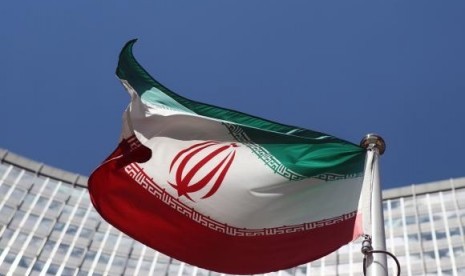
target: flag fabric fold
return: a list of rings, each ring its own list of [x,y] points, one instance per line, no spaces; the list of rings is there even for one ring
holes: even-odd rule
[[[121,141],[116,149],[90,176],[88,185],[92,203],[104,219],[131,237],[171,257],[202,268],[225,273],[238,274],[263,273],[293,267],[322,257],[363,234],[362,224],[364,195],[363,188],[365,150],[355,144],[318,132],[281,124],[232,110],[192,101],[173,92],[151,77],[135,59],[132,52],[135,40],[127,43],[121,52],[116,72],[132,99],[124,113]]]

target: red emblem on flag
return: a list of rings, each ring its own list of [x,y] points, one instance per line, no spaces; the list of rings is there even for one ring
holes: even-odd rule
[[[177,190],[179,197],[184,196],[193,201],[194,201],[188,194],[197,192],[210,185],[209,191],[200,198],[204,199],[210,197],[218,190],[224,179],[235,157],[235,148],[238,147],[236,143],[228,143],[228,144],[212,141],[205,141],[207,142],[198,143],[180,151],[174,158],[170,165],[170,175],[174,174],[175,183],[168,182],[171,186]]]

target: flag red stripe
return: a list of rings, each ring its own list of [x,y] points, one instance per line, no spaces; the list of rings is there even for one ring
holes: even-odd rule
[[[160,199],[155,197],[143,187],[135,182],[123,169],[142,155],[146,156],[147,152],[142,146],[138,150],[106,162],[93,173],[89,180],[89,190],[92,202],[97,210],[107,221],[133,238],[165,254],[182,261],[207,269],[224,273],[239,274],[261,273],[288,268],[323,257],[350,241],[355,237],[362,234],[355,217],[332,224],[299,232],[274,235],[248,236],[236,236],[214,230],[180,213]],[[124,152],[122,149],[115,152]]]

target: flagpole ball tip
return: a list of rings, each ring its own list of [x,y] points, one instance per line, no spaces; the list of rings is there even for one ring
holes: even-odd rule
[[[384,139],[379,135],[373,133],[369,133],[371,134],[368,134],[361,140],[360,145],[362,147],[366,149],[367,149],[372,145],[378,149],[380,155],[381,155],[385,152],[386,146]]]

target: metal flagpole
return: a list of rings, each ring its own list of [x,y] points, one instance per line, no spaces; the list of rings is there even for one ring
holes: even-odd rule
[[[382,191],[379,176],[379,171],[378,164],[379,156],[383,154],[385,150],[385,143],[381,136],[374,134],[368,134],[361,141],[360,145],[368,150],[368,154],[372,154],[373,156],[371,175],[371,184],[372,188],[371,199],[371,242],[372,250],[379,250],[386,251],[386,245],[384,225],[384,220],[382,198]],[[388,276],[387,258],[386,254],[374,254],[368,250],[367,257],[367,261],[366,266],[367,276]]]

